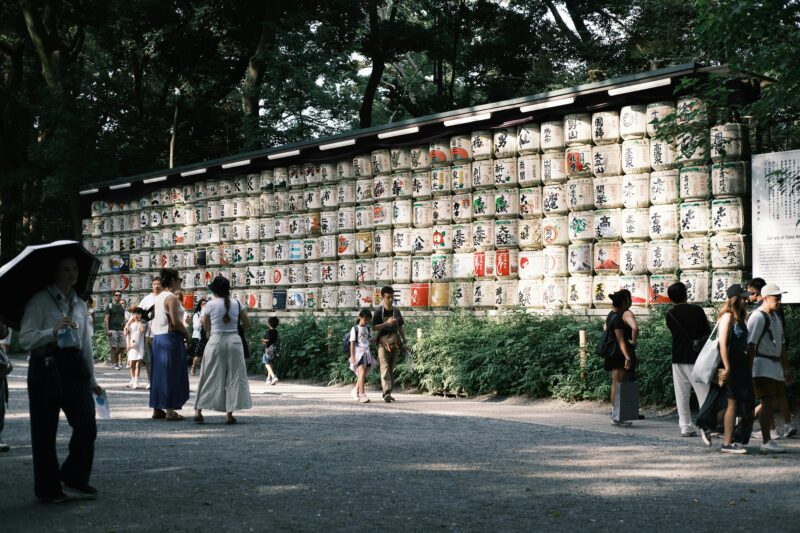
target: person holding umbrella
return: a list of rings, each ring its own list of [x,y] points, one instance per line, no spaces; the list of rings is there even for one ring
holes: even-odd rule
[[[94,376],[92,333],[87,305],[80,296],[89,293],[98,261],[78,243],[71,241],[60,241],[50,245],[30,246],[0,271],[0,289],[20,276],[28,276],[26,289],[35,291],[24,306],[20,322],[20,345],[30,352],[28,383],[34,476],[34,493],[41,502],[56,503],[65,501],[68,495],[84,499],[94,499],[98,491],[89,484],[96,436],[95,409],[92,391],[99,395],[102,391]],[[59,469],[56,451],[56,438],[59,414],[63,410],[72,429],[68,456]],[[48,276],[45,270],[54,266]]]

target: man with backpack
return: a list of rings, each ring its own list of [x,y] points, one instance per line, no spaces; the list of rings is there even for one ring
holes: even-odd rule
[[[700,407],[704,404],[709,391],[709,385],[698,382],[692,378],[692,370],[705,341],[711,333],[707,318],[701,306],[687,303],[687,286],[681,282],[676,282],[669,287],[667,292],[670,300],[676,305],[665,314],[666,323],[672,334],[672,371],[676,405],[678,412],[681,437],[697,436],[697,428],[692,424],[690,405],[691,390],[694,389]]]
[[[402,315],[398,309],[393,306],[394,289],[390,286],[384,286],[381,290],[381,304],[375,311],[373,315],[373,330],[377,336],[376,341],[378,348],[378,356],[381,374],[381,381],[384,401],[388,403],[396,401],[391,394],[393,387],[393,375],[397,362],[398,357],[406,343],[406,334],[403,326],[404,322]]]

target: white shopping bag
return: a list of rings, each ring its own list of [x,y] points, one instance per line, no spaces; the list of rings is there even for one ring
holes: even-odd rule
[[[92,394],[94,399],[96,411],[98,418],[103,419],[110,419],[110,410],[109,408],[107,394],[105,390],[103,390],[100,395],[93,392]]]

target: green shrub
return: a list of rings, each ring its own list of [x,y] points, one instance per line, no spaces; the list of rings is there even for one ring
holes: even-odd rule
[[[96,361],[104,362],[108,360],[110,356],[110,349],[107,335],[104,327],[96,327],[93,336],[93,347],[94,357]]]

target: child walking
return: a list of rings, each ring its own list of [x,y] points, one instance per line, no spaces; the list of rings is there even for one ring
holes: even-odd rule
[[[357,377],[356,385],[351,392],[353,398],[363,403],[369,403],[370,401],[365,392],[365,382],[367,374],[371,371],[374,366],[374,360],[371,354],[369,345],[371,336],[371,332],[368,325],[372,318],[372,311],[368,308],[363,308],[359,313],[357,322],[350,332],[350,367]]]
[[[140,368],[144,355],[144,340],[146,325],[140,320],[145,311],[139,308],[135,308],[132,312],[132,321],[127,329],[126,341],[127,355],[127,359],[130,365],[131,382],[125,388],[137,389]]]
[[[262,342],[265,346],[265,350],[262,358],[262,362],[265,366],[267,374],[266,380],[266,384],[271,385],[277,384],[279,380],[275,374],[272,367],[272,361],[278,357],[278,335],[277,328],[279,324],[279,319],[273,316],[269,318],[267,322],[268,328],[266,335]]]

